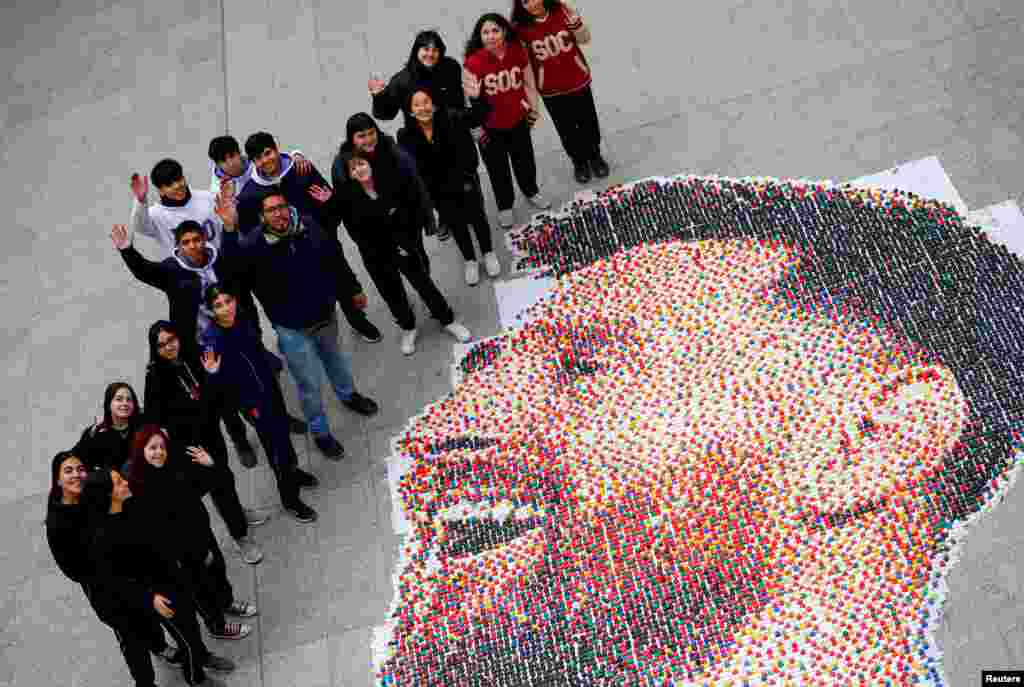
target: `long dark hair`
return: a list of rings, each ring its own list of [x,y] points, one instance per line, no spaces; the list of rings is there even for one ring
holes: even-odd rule
[[[61,500],[63,496],[62,488],[58,482],[62,463],[69,458],[78,458],[72,451],[59,451],[53,458],[51,464],[51,486],[48,499],[52,502]]]
[[[468,57],[484,47],[480,33],[485,22],[493,22],[504,30],[506,45],[515,41],[515,33],[514,29],[508,20],[504,16],[497,13],[486,13],[478,19],[470,36],[466,43],[465,50],[465,57]]]
[[[418,52],[421,47],[432,45],[438,49],[439,54],[438,65],[444,60],[447,48],[439,33],[435,30],[429,29],[418,32],[413,42],[409,57],[406,64],[406,68],[410,73],[415,74],[420,70],[426,67],[418,60]]]
[[[132,396],[134,405],[133,412],[129,419],[129,427],[135,425],[141,418],[141,411],[138,396],[132,386],[126,382],[122,381],[118,381],[108,385],[104,393],[103,410],[103,421],[99,428],[104,429],[109,429],[113,427],[112,416],[110,408],[111,403],[116,393],[122,389],[128,389]]]
[[[165,320],[158,320],[152,324],[148,331],[149,355],[149,366],[151,367],[166,361],[160,356],[158,344],[159,334],[162,332],[179,336],[177,331],[173,324]]]
[[[521,0],[512,0],[512,8],[510,12],[511,22],[516,25],[528,25],[535,22],[536,18],[527,11]],[[544,0],[544,8],[549,13],[556,8],[562,5],[561,0]]]

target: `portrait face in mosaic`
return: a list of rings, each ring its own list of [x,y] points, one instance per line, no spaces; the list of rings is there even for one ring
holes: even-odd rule
[[[848,299],[820,298],[822,250],[783,232],[751,232],[733,204],[710,238],[699,233],[648,241],[641,227],[633,240],[563,271],[552,296],[536,310],[529,325],[481,346],[462,363],[463,377],[452,394],[427,408],[395,444],[410,466],[397,487],[411,531],[396,577],[397,593],[386,656],[378,669],[384,685],[561,685],[763,682],[781,679],[811,683],[828,673],[838,683],[928,680],[939,671],[928,635],[937,557],[964,491],[979,488],[961,475],[971,463],[961,457],[977,433],[970,401],[954,368],[875,308],[847,274]],[[885,260],[861,267],[886,270]]]

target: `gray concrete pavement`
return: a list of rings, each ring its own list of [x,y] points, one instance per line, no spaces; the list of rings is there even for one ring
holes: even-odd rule
[[[0,291],[0,353],[8,371],[0,395],[0,419],[8,469],[0,487],[0,685],[130,685],[111,632],[96,620],[79,591],[56,570],[44,541],[42,525],[49,457],[69,445],[98,411],[106,382],[127,378],[141,391],[147,325],[167,312],[163,295],[134,282],[109,243],[109,225],[128,220],[130,172],[147,172],[158,157],[176,156],[196,186],[208,184],[206,144],[225,129],[241,139],[258,128],[272,131],[286,148],[301,148],[325,172],[351,112],[369,109],[364,82],[372,68],[389,73],[401,66],[417,28],[438,27],[456,58],[474,19],[487,8],[462,0],[448,3],[293,0],[167,0],[150,3],[42,0],[0,8],[1,91],[0,198],[8,216]],[[681,3],[592,1],[580,7],[592,26],[595,90],[614,181],[679,172],[848,179],[928,155],[937,155],[970,209],[1024,195],[1021,179],[1024,44],[1020,41],[1024,4],[1014,0],[905,0]],[[324,462],[309,441],[299,451],[325,484],[310,501],[322,514],[317,527],[302,527],[279,515],[255,532],[267,556],[256,568],[231,558],[230,573],[241,595],[256,599],[262,610],[253,639],[216,646],[241,664],[229,685],[369,685],[369,629],[382,621],[392,594],[390,579],[396,547],[384,465],[388,440],[418,408],[447,391],[451,340],[427,323],[416,356],[403,358],[384,306],[371,289],[371,316],[384,329],[385,341],[372,346],[345,336],[361,391],[381,401],[382,414],[369,420],[355,418],[330,401],[332,423],[349,450],[346,462]],[[949,582],[949,600],[939,636],[950,685],[979,685],[981,667],[1024,667],[1024,579],[1016,570],[1024,549],[1021,487],[977,525]],[[466,288],[454,245],[429,242],[440,286],[476,335],[497,333],[496,305],[490,287]],[[544,189],[557,202],[578,190],[549,121],[543,121],[535,137]],[[263,459],[253,471],[234,464],[246,503],[277,506],[269,472]],[[181,684],[181,677],[163,670],[160,684]],[[293,387],[288,383],[289,404],[298,410]]]

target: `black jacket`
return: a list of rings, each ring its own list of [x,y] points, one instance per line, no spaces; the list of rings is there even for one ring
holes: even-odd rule
[[[89,547],[90,560],[95,572],[95,585],[91,600],[101,619],[108,622],[128,614],[153,614],[153,593],[169,594],[173,602],[176,596],[190,593],[189,583],[180,566],[171,547],[165,545],[166,523],[146,521],[144,509],[137,508],[132,497],[126,502],[122,513],[104,515],[96,524]]]
[[[132,245],[120,252],[122,258],[132,273],[138,280],[164,292],[169,303],[169,320],[176,327],[184,353],[197,356],[197,321],[199,309],[203,302],[202,281],[198,274],[184,267],[173,256],[157,263],[146,259]],[[238,282],[241,277],[238,266],[221,252],[212,266],[219,282]],[[239,305],[255,315],[250,297],[249,304],[242,300]]]
[[[462,81],[462,66],[451,57],[443,56],[435,67],[431,69],[424,67],[413,54],[406,67],[393,76],[384,91],[372,97],[372,115],[378,119],[393,120],[401,110],[404,114],[408,98],[416,89],[426,89],[430,91],[436,105],[448,108],[462,109],[466,107]],[[407,113],[404,118],[406,127],[413,122]]]
[[[223,440],[219,427],[219,419],[229,409],[229,404],[223,393],[208,381],[206,372],[200,363],[190,356],[180,355],[178,365],[159,358],[152,359],[147,367],[144,394],[144,407],[147,420],[159,425],[168,431],[172,442],[180,448],[191,446],[201,446],[213,453],[221,448]]]
[[[93,567],[88,553],[89,537],[84,509],[78,504],[69,505],[52,499],[48,503],[46,522],[46,534],[48,544],[54,559],[59,568],[69,579],[84,586],[90,582],[93,576]]]
[[[461,192],[467,179],[475,177],[480,157],[469,129],[481,126],[492,108],[485,99],[474,99],[469,109],[438,108],[434,117],[433,141],[428,141],[420,126],[415,121],[398,131],[398,143],[416,160],[418,172],[435,200],[438,196]]]
[[[178,560],[193,559],[202,560],[209,548],[209,542],[215,540],[211,532],[210,517],[201,499],[213,487],[217,468],[192,464],[189,456],[180,452],[171,452],[162,468],[157,468],[142,460],[130,466],[128,478],[133,492],[134,507],[143,521],[159,525],[161,545],[166,548],[166,554]]]
[[[273,241],[269,240],[262,229],[254,231],[240,240],[237,232],[225,232],[220,250],[239,265],[245,281],[259,300],[268,318],[272,323],[291,329],[302,329],[327,320],[333,315],[337,302],[350,299],[362,291],[362,287],[345,258],[339,242],[331,236],[310,216],[300,216],[303,228],[300,233]]]
[[[129,456],[131,442],[134,432],[138,427],[141,417],[138,413],[138,419],[130,424],[128,429],[123,433],[111,428],[93,425],[86,428],[82,433],[78,442],[71,451],[89,468],[99,467],[109,469],[115,469],[121,471]]]
[[[358,247],[365,261],[388,261],[401,250],[410,254],[420,254],[422,250],[421,229],[433,222],[433,214],[428,202],[424,201],[425,190],[414,169],[399,157],[399,149],[391,138],[381,135],[371,166],[377,199],[370,198],[358,182],[349,178],[337,158],[332,169],[332,176],[343,213],[343,221],[349,234]],[[351,145],[347,142],[342,148],[342,153],[351,150]]]

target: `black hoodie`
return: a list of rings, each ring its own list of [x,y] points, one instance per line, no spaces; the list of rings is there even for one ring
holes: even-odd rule
[[[149,336],[150,359],[146,372],[144,395],[144,407],[147,420],[163,427],[169,434],[172,442],[179,447],[202,446],[212,453],[224,444],[219,427],[219,419],[225,411],[226,402],[218,386],[209,384],[206,371],[192,353],[193,349],[181,345],[177,362],[170,362],[160,356],[157,349],[159,331],[177,332],[170,322],[159,321],[150,327]]]
[[[377,199],[371,199],[357,181],[350,178],[342,158],[343,154],[354,152],[353,135],[376,125],[368,115],[361,113],[350,117],[346,129],[347,137],[332,165],[332,179],[345,227],[358,247],[365,261],[386,260],[400,248],[411,254],[422,254],[421,230],[425,227],[432,228],[434,223],[433,211],[426,189],[416,171],[415,162],[388,136],[378,131],[378,142],[370,161]]]
[[[419,173],[436,202],[440,195],[459,194],[467,180],[475,179],[479,160],[476,146],[469,129],[481,126],[491,109],[490,103],[482,99],[474,99],[469,109],[457,109],[436,107],[434,118],[433,140],[429,142],[416,120],[398,132],[398,142],[416,161]],[[404,106],[408,111],[408,103]]]
[[[46,521],[46,532],[48,544],[54,559],[59,568],[68,578],[84,587],[90,582],[93,575],[93,569],[88,552],[89,534],[86,515],[83,508],[78,504],[65,504],[58,498],[49,498]]]
[[[374,117],[385,120],[393,120],[401,110],[405,115],[405,125],[409,126],[412,121],[408,113],[403,110],[406,100],[416,89],[426,89],[430,91],[434,100],[437,105],[449,108],[464,109],[466,105],[462,84],[462,67],[457,61],[446,55],[446,47],[439,35],[432,31],[425,31],[416,36],[406,66],[392,77],[384,91],[372,97],[372,112]],[[430,43],[436,44],[440,54],[438,62],[433,68],[427,68],[419,60],[417,55],[419,48]]]

